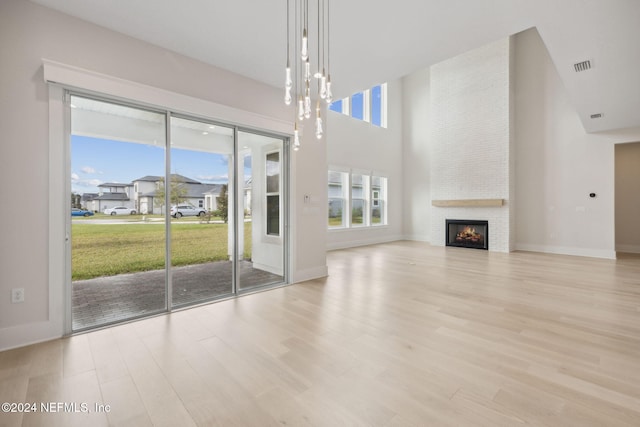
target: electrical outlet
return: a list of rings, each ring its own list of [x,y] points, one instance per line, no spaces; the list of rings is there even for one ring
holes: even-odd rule
[[[14,303],[20,303],[24,302],[25,296],[25,292],[24,288],[13,288],[11,292],[11,302]]]

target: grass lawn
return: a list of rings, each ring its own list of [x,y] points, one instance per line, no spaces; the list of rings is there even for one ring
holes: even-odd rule
[[[72,280],[80,280],[120,274],[161,269],[165,267],[165,224],[72,224]],[[227,259],[228,225],[216,223],[202,224],[196,222],[172,224],[172,266],[179,266],[196,264]],[[251,222],[245,222],[244,258],[251,259]]]

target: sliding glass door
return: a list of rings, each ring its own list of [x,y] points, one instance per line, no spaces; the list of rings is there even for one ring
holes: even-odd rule
[[[232,256],[234,237],[228,223],[229,213],[229,177],[233,175],[234,129],[227,127],[181,118],[171,117],[171,152],[170,195],[172,290],[172,303],[173,307],[202,302],[233,293]]]
[[[155,185],[165,173],[165,114],[74,96],[71,100],[70,175],[71,201],[71,274],[72,330],[80,330],[160,312],[166,311],[165,238],[165,218],[145,197],[155,191]]]
[[[285,138],[243,130],[237,127],[96,99],[73,95],[71,99],[71,127],[69,165],[71,211],[69,227],[71,240],[70,271],[72,331],[79,331],[234,295],[240,292],[286,282],[286,196],[287,154]]]

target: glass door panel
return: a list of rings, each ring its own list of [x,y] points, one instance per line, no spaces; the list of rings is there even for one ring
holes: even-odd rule
[[[239,187],[236,192],[239,207],[237,216],[238,228],[238,289],[244,290],[284,282],[284,264],[285,244],[284,227],[285,221],[284,196],[284,144],[282,139],[246,132],[238,132],[238,179]]]
[[[149,200],[153,198],[154,185],[165,173],[165,114],[75,96],[71,96],[70,172],[71,204],[71,262],[72,330],[77,331],[159,312],[166,310],[165,252],[166,242],[165,219]]]
[[[233,293],[232,255],[234,247],[233,230],[229,223],[233,204],[233,194],[229,189],[230,179],[233,175],[234,132],[232,128],[181,118],[171,117],[171,148],[170,159],[171,169],[169,191],[169,213],[171,217],[171,252],[172,306],[177,307],[206,301]],[[164,195],[164,181],[161,186]]]

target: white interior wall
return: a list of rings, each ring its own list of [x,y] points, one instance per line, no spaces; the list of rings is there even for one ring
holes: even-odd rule
[[[515,60],[516,161],[517,235],[516,249],[611,258],[615,257],[614,204],[614,143],[640,140],[640,128],[612,132],[588,134],[584,129],[542,41],[536,30],[532,29],[515,35]],[[590,198],[589,193],[596,193],[596,198]]]
[[[431,241],[431,193],[430,162],[431,164],[429,134],[431,114],[430,91],[430,69],[427,68],[408,75],[403,80],[403,120],[402,124],[403,136],[403,209],[404,238],[410,240]]]
[[[640,141],[640,128],[593,134],[586,133],[566,93],[545,46],[534,28],[513,36],[512,78],[510,84],[510,97],[513,101],[512,154],[509,159],[514,172],[509,194],[517,206],[515,213],[515,249],[610,258],[615,256],[614,213],[614,147],[616,143]],[[404,148],[405,206],[412,206],[405,214],[405,234],[407,238],[432,241],[427,233],[429,220],[433,221],[430,202],[436,195],[430,194],[419,183],[428,174],[434,161],[431,146],[433,114],[428,105],[432,90],[430,78],[431,70],[420,70],[404,77]],[[597,194],[596,198],[589,198],[591,191]],[[469,116],[471,122],[476,116]]]
[[[619,144],[615,146],[615,229],[616,252],[640,253],[640,143],[632,143],[630,144]]]
[[[0,234],[3,243],[0,247],[0,350],[54,337],[63,329],[50,325],[50,320],[61,316],[50,311],[50,300],[59,296],[51,295],[47,264],[50,257],[48,207],[53,202],[49,198],[49,91],[43,77],[43,58],[219,104],[282,121],[290,120],[291,112],[281,103],[282,95],[279,90],[168,51],[22,0],[5,0],[0,3],[0,95],[0,127],[2,131],[0,147],[0,194],[2,199],[16,205],[34,207],[22,210],[18,219],[24,225],[19,227],[9,221],[0,222]],[[323,207],[326,202],[326,155],[324,147],[310,139],[303,140],[303,149],[292,156],[292,282],[326,275],[325,241],[326,237],[326,214]],[[25,303],[10,304],[11,288],[25,287]],[[312,196],[310,205],[302,207],[301,202],[305,194]]]
[[[370,171],[388,177],[388,226],[364,227],[329,230],[327,234],[327,248],[332,249],[398,240],[402,237],[403,221],[403,176],[402,165],[403,155],[402,132],[402,81],[396,80],[387,83],[387,129],[378,127],[333,111],[327,111],[327,135],[326,140],[327,164],[345,170]],[[327,226],[327,213],[325,208],[324,217],[325,230]],[[327,193],[325,168],[325,194]]]

